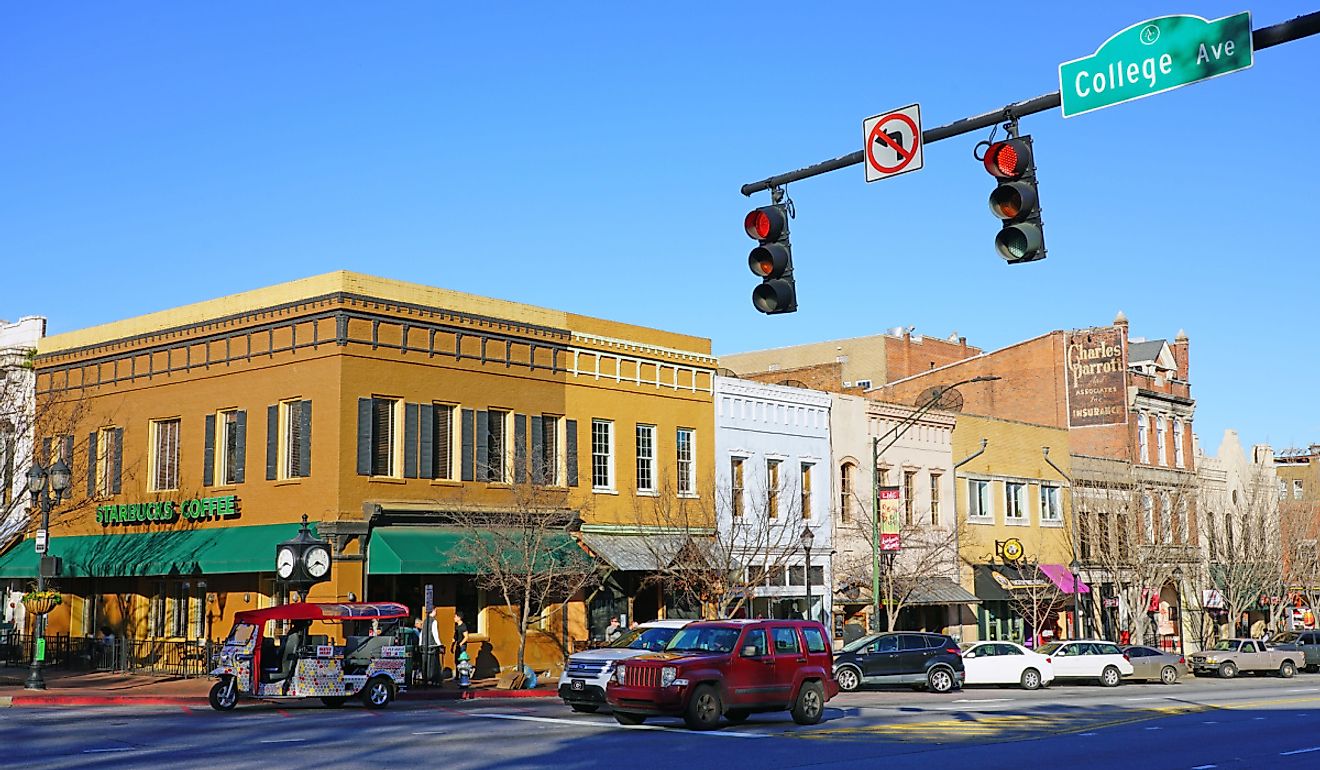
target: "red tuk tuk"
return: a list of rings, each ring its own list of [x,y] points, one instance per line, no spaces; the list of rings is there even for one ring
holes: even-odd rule
[[[318,697],[329,707],[341,707],[347,699],[359,694],[368,708],[385,708],[399,692],[405,690],[408,654],[402,634],[396,634],[399,619],[408,617],[408,607],[395,603],[310,603],[304,602],[236,613],[234,625],[219,654],[217,667],[210,673],[218,679],[209,694],[210,706],[223,712],[234,709],[240,696],[264,699]],[[334,644],[327,635],[309,634],[311,622],[370,624],[370,634],[344,636],[344,644]],[[267,621],[287,621],[290,629],[281,636],[266,636]]]

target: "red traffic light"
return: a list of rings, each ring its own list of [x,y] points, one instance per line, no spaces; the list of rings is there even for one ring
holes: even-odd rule
[[[748,213],[745,219],[745,231],[748,236],[759,241],[779,241],[786,231],[787,220],[783,208],[779,206],[767,206],[758,208]]]
[[[790,251],[782,245],[777,243],[772,243],[753,248],[749,255],[748,262],[750,270],[760,278],[780,278],[790,265]]]
[[[1032,168],[1032,152],[1029,144],[1021,139],[1012,139],[991,144],[986,150],[983,161],[986,169],[991,175],[1001,179],[1018,179]]]
[[[1038,197],[1034,186],[1024,182],[1008,182],[997,187],[990,195],[989,204],[992,213],[1001,220],[1014,221],[1030,215],[1037,209]]]

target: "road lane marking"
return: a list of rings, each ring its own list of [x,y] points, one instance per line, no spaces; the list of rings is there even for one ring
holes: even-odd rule
[[[1146,696],[1142,697],[1132,697],[1123,699],[1126,701],[1144,701],[1159,700],[1163,699],[1163,696]]]
[[[428,735],[445,734],[449,732],[448,730],[431,730],[427,731],[418,731],[410,733],[413,735]]]
[[[1080,733],[1079,732],[1078,737],[1092,737],[1096,735],[1096,733],[1092,732],[1086,732],[1084,733]]]
[[[1217,767],[1217,765],[1211,764],[1206,764],[1191,768],[1191,770],[1212,770]]]
[[[1320,751],[1320,746],[1313,747],[1284,752],[1280,752],[1279,756],[1289,756]]]
[[[135,747],[114,747],[110,748],[87,749],[82,752],[86,754],[95,753],[120,752],[125,751],[133,751],[138,749]]]
[[[761,733],[706,731],[690,731],[685,733],[674,728],[656,725],[627,725],[582,721],[570,719],[491,713],[470,713],[469,717],[521,721],[552,724],[562,724],[582,727],[606,729],[643,730],[663,731],[703,736],[745,738],[768,738],[773,736]]]
[[[1316,692],[1320,691],[1320,688],[1297,688],[1284,691],[1290,693],[1311,692]]]
[[[959,699],[951,701],[953,703],[985,703],[1008,702],[1015,700],[1011,698],[986,698],[984,699]]]
[[[306,738],[283,738],[281,739],[265,739],[260,741],[260,743],[267,744],[286,743],[303,742],[307,740]]]

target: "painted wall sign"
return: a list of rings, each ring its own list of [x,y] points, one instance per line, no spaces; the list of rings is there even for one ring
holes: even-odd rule
[[[1067,336],[1065,365],[1066,369],[1068,421],[1070,427],[1082,427],[1123,424],[1127,423],[1126,356],[1124,334],[1118,326],[1072,331]]]
[[[190,522],[201,522],[237,518],[241,513],[237,496],[231,495],[222,497],[200,498],[181,501],[159,501],[101,505],[97,506],[96,521],[103,526],[152,524],[176,524]]]

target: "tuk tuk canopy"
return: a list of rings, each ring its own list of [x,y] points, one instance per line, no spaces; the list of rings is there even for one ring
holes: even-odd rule
[[[297,602],[268,608],[242,611],[235,614],[235,622],[260,625],[269,620],[286,621],[332,621],[407,618],[410,612],[405,605],[393,602],[323,603]]]

